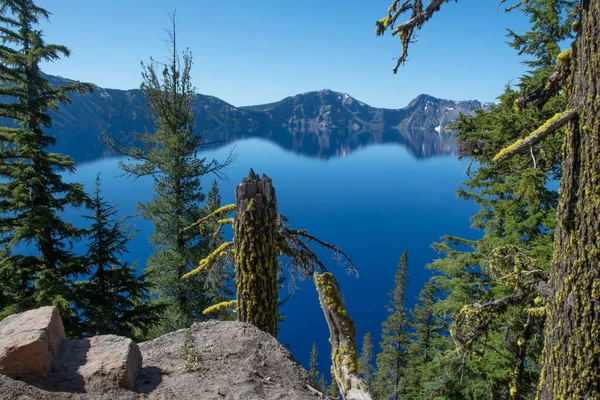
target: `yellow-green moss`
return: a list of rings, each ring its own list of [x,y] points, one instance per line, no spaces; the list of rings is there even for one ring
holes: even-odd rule
[[[209,307],[204,310],[203,313],[205,315],[212,313],[218,312],[231,307],[235,306],[236,302],[235,300],[230,300],[232,301],[227,301],[216,304]]]
[[[520,103],[519,105],[519,100],[517,97],[514,101],[514,108],[516,112],[520,112],[521,110]]]
[[[204,270],[207,270],[211,266],[217,261],[229,253],[228,249],[232,246],[233,242],[224,242],[217,248],[207,257],[201,260],[198,267],[182,276],[182,279],[186,279],[199,273]]]
[[[496,162],[501,158],[508,154],[509,154],[515,151],[524,141],[524,139],[518,139],[517,141],[507,147],[502,149],[499,153],[494,156],[493,160]]]
[[[553,117],[549,119],[542,125],[525,138],[519,139],[515,142],[502,150],[494,156],[493,160],[496,162],[507,155],[511,154],[517,151],[524,141],[543,133],[547,131],[551,125],[555,123],[562,117],[572,112],[568,110],[560,113],[556,113]]]
[[[572,22],[571,28],[573,32],[579,32],[580,28],[581,28],[581,24],[579,20]]]
[[[557,63],[562,64],[571,62],[571,53],[572,55],[571,49],[569,49],[562,51],[557,57]]]
[[[389,25],[392,19],[388,16],[381,19],[377,21],[376,26],[376,33],[378,36],[383,34]]]
[[[336,286],[333,276],[329,273],[317,274],[314,275],[316,288],[321,295],[322,307],[326,307],[334,314],[336,319],[341,325],[342,337],[332,350],[332,368],[338,380],[342,380],[344,376],[348,377],[348,374],[342,373],[342,368],[346,368],[349,373],[358,377],[358,369],[356,345],[356,332],[354,323],[348,314],[344,306],[339,292]],[[342,381],[342,385],[345,390],[349,390],[352,386],[352,381],[348,378]]]
[[[278,329],[277,265],[279,250],[275,243],[276,237],[276,208],[258,207],[255,199],[251,198],[241,216],[237,216],[233,224],[235,237],[234,253],[235,257],[235,284],[237,295],[237,310],[239,320],[250,323],[276,337]]]

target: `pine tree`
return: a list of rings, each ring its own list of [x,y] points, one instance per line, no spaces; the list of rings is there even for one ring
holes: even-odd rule
[[[597,192],[584,176],[596,176],[598,169],[596,139],[599,135],[598,111],[590,97],[598,85],[599,60],[596,47],[600,6],[599,1],[526,0],[508,8],[521,8],[530,18],[532,29],[522,36],[509,31],[513,46],[521,53],[534,56],[527,64],[534,70],[520,80],[519,91],[507,89],[502,97],[500,106],[474,117],[461,117],[458,123],[460,153],[481,164],[460,194],[481,204],[483,209],[474,219],[474,226],[486,229],[484,238],[478,242],[449,237],[435,247],[447,256],[432,266],[447,275],[438,279],[449,296],[439,306],[455,319],[451,334],[465,355],[476,354],[460,364],[460,377],[443,381],[444,395],[460,394],[463,398],[530,398],[535,395],[539,371],[543,369],[538,399],[594,397],[598,395],[598,372],[585,367],[599,362],[600,352],[585,349],[582,343],[600,340],[597,327],[587,311],[594,296],[593,282],[600,276],[597,259],[598,238],[588,234],[593,231],[588,224],[598,212],[596,206],[586,207]],[[404,11],[412,10],[410,20],[392,29],[402,39],[403,51],[394,72],[405,62],[412,36],[447,0],[433,0],[423,9],[421,1],[393,2],[387,17],[377,22],[378,35],[393,26]],[[556,224],[556,194],[547,188],[545,183],[562,175],[561,196]],[[572,49],[560,53],[559,43],[570,37],[570,28],[579,33]],[[568,301],[569,293],[577,292],[586,298],[573,309]],[[449,358],[437,364],[438,370],[456,370]],[[540,339],[546,337],[543,368],[539,365]],[[545,336],[540,331],[544,314],[547,320]],[[574,331],[574,320],[586,329]],[[554,250],[552,244],[555,226],[556,238]],[[573,244],[587,242],[584,248]],[[473,251],[462,252],[465,246]],[[561,157],[561,142],[565,150]],[[536,125],[540,128],[529,134]]]
[[[428,398],[430,393],[425,387],[425,382],[429,382],[438,378],[429,369],[429,364],[434,358],[439,356],[440,350],[445,350],[447,325],[436,313],[435,308],[439,300],[439,288],[435,280],[430,280],[425,284],[418,297],[417,302],[410,313],[411,342],[409,347],[409,351],[406,372],[405,397],[413,399]]]
[[[373,360],[374,356],[373,349],[373,345],[370,331],[364,336],[361,348],[361,354],[358,361],[359,365],[359,373],[361,378],[364,382],[368,391],[372,392],[374,388],[374,381]]]
[[[404,387],[405,369],[407,362],[410,339],[408,329],[408,311],[406,307],[406,298],[405,293],[409,280],[407,251],[404,251],[398,265],[393,290],[390,294],[391,299],[388,308],[390,315],[382,324],[382,332],[380,345],[381,351],[376,358],[377,369],[375,379],[375,392],[378,398],[399,400],[402,396]]]
[[[320,373],[319,366],[319,359],[318,352],[316,344],[316,342],[314,342],[312,347],[311,350],[309,364],[309,376],[316,382],[320,381],[319,380]]]
[[[71,103],[67,95],[72,92],[84,93],[92,89],[90,84],[73,83],[60,87],[52,87],[41,73],[40,62],[54,61],[71,54],[65,46],[44,43],[41,31],[35,28],[41,19],[48,19],[50,13],[29,0],[5,0],[0,3],[0,40],[0,95],[5,101],[0,107],[0,117],[14,121],[14,127],[0,126],[0,158],[2,162],[0,166],[0,241],[3,247],[0,267],[1,317],[28,308],[53,304],[60,308],[68,332],[77,326],[72,307],[74,299],[69,285],[85,268],[83,260],[72,252],[73,243],[83,237],[86,232],[62,220],[61,213],[67,208],[83,206],[89,200],[79,183],[64,183],[61,173],[76,171],[72,158],[47,151],[56,141],[43,131],[53,124],[47,110],[58,108],[58,103]]]
[[[128,252],[127,245],[136,232],[131,233],[131,227],[124,224],[123,220],[113,220],[119,211],[102,198],[100,184],[100,174],[97,175],[95,193],[92,204],[93,215],[83,217],[92,221],[86,259],[90,278],[76,283],[75,290],[78,300],[77,309],[80,310],[82,322],[82,333],[88,336],[100,334],[114,334],[130,337],[145,336],[152,325],[157,324],[162,306],[149,302],[149,284],[146,274],[136,275],[135,266],[122,261],[119,257]]]
[[[151,202],[137,204],[142,216],[154,224],[154,234],[149,238],[153,251],[147,262],[153,289],[153,296],[168,306],[159,327],[152,332],[156,335],[190,326],[193,321],[204,319],[202,311],[212,304],[219,302],[214,289],[209,292],[206,288],[206,272],[182,281],[181,277],[197,265],[202,258],[209,254],[215,245],[214,238],[197,229],[183,230],[209,213],[203,205],[206,197],[202,190],[201,178],[209,174],[217,174],[232,161],[231,155],[224,163],[196,156],[206,133],[196,134],[194,106],[197,97],[191,81],[192,55],[186,49],[181,59],[177,47],[175,20],[173,15],[170,36],[172,48],[168,65],[152,61],[147,65],[143,64],[143,81],[141,88],[145,95],[151,121],[156,131],[133,135],[133,146],[121,143],[110,137],[106,138],[110,145],[120,153],[139,161],[133,163],[123,162],[119,163],[126,175],[136,177],[151,176],[154,182],[155,195]],[[213,286],[219,291],[224,282],[212,281]],[[216,195],[211,201],[218,201]]]

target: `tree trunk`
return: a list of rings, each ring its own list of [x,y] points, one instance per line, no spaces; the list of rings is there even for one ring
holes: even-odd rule
[[[600,225],[600,49],[600,0],[582,0],[579,31],[573,53],[570,85],[570,108],[581,107],[581,114],[569,123],[564,151],[563,174],[561,183],[555,249],[547,307],[547,315],[544,363],[538,396],[540,400],[561,399],[600,399]]]
[[[320,301],[330,333],[330,341],[332,348],[332,368],[333,374],[343,399],[348,400],[372,400],[364,384],[358,375],[357,354],[355,341],[356,335],[354,323],[348,315],[342,302],[341,297],[332,275],[328,272],[323,274],[315,273],[314,278]]]
[[[235,286],[237,297],[237,314],[240,321],[250,323],[277,338],[278,329],[278,298],[277,281],[278,249],[276,245],[277,225],[277,214],[276,198],[271,179],[264,175],[261,179],[251,170],[249,176],[242,181],[236,188],[236,215],[234,220]]]

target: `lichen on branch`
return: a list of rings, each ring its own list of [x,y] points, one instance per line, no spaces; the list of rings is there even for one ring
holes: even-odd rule
[[[230,300],[213,305],[205,309],[202,313],[205,315],[222,311],[223,309],[234,307],[236,304],[236,300]]]
[[[500,163],[509,159],[515,155],[529,150],[531,146],[533,146],[541,141],[548,136],[562,127],[568,122],[578,115],[580,109],[574,108],[563,112],[556,114],[528,136],[528,137],[518,140],[500,151],[494,158],[495,162]]]
[[[376,21],[376,32],[377,36],[382,36],[389,27],[393,36],[399,36],[402,47],[402,53],[397,59],[396,65],[393,69],[393,73],[396,74],[400,66],[405,63],[408,55],[408,49],[410,44],[416,42],[415,29],[421,30],[423,24],[430,20],[434,14],[440,10],[442,4],[449,2],[451,0],[431,0],[425,8],[423,5],[423,0],[394,0],[388,9],[388,15],[383,18]],[[522,0],[512,6],[508,7],[505,12],[515,9],[527,3],[532,0]],[[409,18],[405,21],[395,26],[398,21],[399,17],[407,11],[412,11]],[[508,0],[501,0],[498,6],[499,7]]]
[[[224,257],[230,253],[230,249],[234,242],[224,242],[218,247],[207,257],[203,259],[199,262],[199,266],[191,271],[182,276],[182,279],[186,279],[198,274],[199,273],[208,269],[216,262]]]
[[[236,206],[235,204],[230,204],[221,207],[191,225],[187,227],[182,229],[181,232],[184,232],[194,228],[212,219],[215,219],[222,216],[222,215],[227,214],[235,210]],[[223,223],[228,223],[229,219],[222,219],[218,221],[221,225],[222,221],[226,221]]]

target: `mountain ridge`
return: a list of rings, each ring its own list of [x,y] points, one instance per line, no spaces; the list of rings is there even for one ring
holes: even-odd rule
[[[461,113],[472,114],[478,109],[486,109],[491,105],[474,100],[458,101],[441,99],[425,94],[419,95],[403,108],[394,109],[373,107],[345,93],[323,89],[294,95],[271,103],[238,107],[214,96],[198,94],[195,106],[197,130],[207,126],[207,142],[225,143],[249,137],[257,137],[272,141],[285,149],[309,156],[324,159],[346,154],[357,148],[376,143],[395,143],[405,146],[412,155],[418,158],[457,153],[453,134],[445,129]],[[78,161],[88,161],[113,154],[101,138],[102,131],[126,142],[128,133],[141,133],[152,128],[147,116],[143,92],[139,89],[120,90],[97,87],[94,92],[85,95],[71,94],[72,105],[59,105],[58,110],[49,112],[54,122],[48,133],[58,139],[55,150],[69,155]],[[45,75],[52,85],[63,85],[74,81],[67,78]]]

